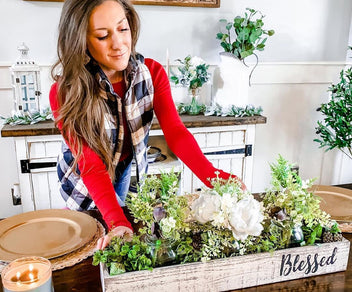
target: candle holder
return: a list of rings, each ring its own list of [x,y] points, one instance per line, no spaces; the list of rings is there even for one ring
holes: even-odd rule
[[[54,292],[52,281],[52,272],[51,265],[50,261],[44,258],[40,257],[32,256],[34,257],[25,257],[17,259],[13,261],[4,268],[1,274],[4,292],[26,291],[29,292]]]

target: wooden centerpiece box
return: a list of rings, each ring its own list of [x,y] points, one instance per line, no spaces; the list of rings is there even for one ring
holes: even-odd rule
[[[261,253],[214,260],[204,263],[200,262],[161,267],[155,269],[151,271],[142,271],[130,272],[110,277],[104,264],[100,264],[100,271],[103,290],[107,292],[118,291],[131,291],[135,292],[142,291],[166,291],[170,292],[175,291],[199,291],[203,292],[208,291],[225,291],[284,281],[331,273],[338,272],[346,270],[347,266],[350,244],[348,240],[344,239],[341,241],[310,246],[289,248],[276,251],[272,253]]]

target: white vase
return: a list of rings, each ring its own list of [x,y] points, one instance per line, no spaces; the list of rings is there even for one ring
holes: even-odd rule
[[[223,84],[222,87],[219,87],[215,95],[213,102],[218,104],[224,108],[234,105],[238,107],[245,107],[248,103],[249,78],[252,68],[247,66],[240,60],[232,54],[224,52],[220,54],[221,62],[219,66],[220,71],[220,75]]]

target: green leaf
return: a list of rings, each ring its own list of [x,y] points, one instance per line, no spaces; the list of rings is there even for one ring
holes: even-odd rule
[[[234,23],[228,22],[226,26],[226,29],[229,30],[232,28],[233,24]]]
[[[124,273],[126,272],[124,265],[120,263],[113,263],[115,262],[111,263],[110,268],[110,276],[112,276]]]
[[[217,32],[216,38],[222,40],[224,35],[223,33],[219,32],[218,34]]]

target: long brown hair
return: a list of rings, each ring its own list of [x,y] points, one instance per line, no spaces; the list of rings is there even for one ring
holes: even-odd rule
[[[104,121],[105,114],[109,111],[105,103],[106,95],[104,89],[99,86],[99,83],[91,73],[85,67],[88,58],[86,37],[87,37],[88,22],[93,9],[108,0],[65,0],[62,11],[59,26],[59,31],[57,48],[58,58],[57,62],[53,66],[51,72],[52,78],[58,82],[58,100],[59,106],[58,117],[55,124],[62,123],[62,134],[64,138],[70,142],[72,151],[75,158],[74,163],[74,170],[77,165],[77,161],[81,156],[84,143],[85,143],[95,152],[96,152],[105,164],[109,173],[112,178],[114,177],[114,167],[112,163],[112,154],[111,143],[105,130]],[[133,57],[135,54],[135,48],[139,34],[140,23],[138,15],[129,0],[113,0],[120,4],[124,10],[131,30],[132,42],[131,51]]]

